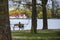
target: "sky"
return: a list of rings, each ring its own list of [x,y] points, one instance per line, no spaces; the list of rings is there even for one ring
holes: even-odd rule
[[[52,1],[51,0],[48,0],[48,3],[51,9],[52,8],[52,5],[51,4],[52,4]],[[60,7],[60,0],[56,0],[57,3],[59,8]],[[7,4],[12,5],[13,3],[12,1],[9,1],[9,3]],[[39,0],[36,2],[41,3]],[[26,1],[26,0],[25,0]],[[28,1],[28,0],[27,1]],[[31,0],[30,0],[31,1]]]
[[[51,0],[48,0],[48,4],[51,4],[52,3]],[[56,0],[58,4],[60,4],[60,0]],[[10,1],[9,0],[9,4],[12,4],[14,2]],[[38,0],[37,2],[39,3],[41,1]]]

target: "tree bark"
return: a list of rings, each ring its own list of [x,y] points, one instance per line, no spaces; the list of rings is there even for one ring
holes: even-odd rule
[[[46,9],[46,5],[48,0],[42,0],[42,4],[43,10],[43,29],[48,29],[47,22],[47,16]]]
[[[4,0],[0,1],[0,40],[13,40],[11,39],[11,35],[10,26],[9,19],[8,6],[8,0]]]
[[[37,33],[37,16],[36,5],[36,0],[32,0],[32,22],[31,33]]]

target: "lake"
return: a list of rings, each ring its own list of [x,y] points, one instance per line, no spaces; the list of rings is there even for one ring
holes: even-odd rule
[[[10,19],[10,26],[12,31],[15,23],[16,24],[20,22],[23,24],[24,24],[24,30],[30,30],[31,28],[31,19]],[[60,29],[60,19],[48,19],[48,29]],[[43,27],[43,19],[37,19],[37,29],[42,29]],[[18,26],[17,28],[16,26],[15,30],[19,30]]]

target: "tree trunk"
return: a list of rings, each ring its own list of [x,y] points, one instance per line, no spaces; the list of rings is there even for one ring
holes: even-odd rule
[[[0,0],[0,40],[13,40],[11,39],[11,35],[10,26],[9,19],[8,6],[8,0]]]
[[[37,16],[36,5],[36,0],[32,0],[32,22],[31,33],[37,33]]]
[[[48,29],[47,24],[47,18],[46,7],[44,5],[43,10],[43,29]]]
[[[47,22],[47,16],[46,9],[46,5],[48,0],[42,0],[42,4],[43,10],[43,29],[48,29]]]
[[[52,0],[52,17],[55,18],[57,17],[57,9],[56,0]]]

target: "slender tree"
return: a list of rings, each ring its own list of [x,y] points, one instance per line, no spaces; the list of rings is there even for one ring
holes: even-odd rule
[[[47,16],[46,9],[46,5],[48,0],[42,0],[42,5],[43,11],[42,9],[43,13],[43,29],[48,29],[47,22]]]
[[[9,19],[8,6],[8,0],[0,0],[0,40],[13,40],[11,39],[11,35],[10,26]]]
[[[30,9],[32,8],[30,8],[32,4],[31,2],[27,2],[27,8]]]
[[[37,16],[36,5],[36,0],[32,0],[32,22],[31,33],[37,33]]]
[[[51,0],[52,2],[52,17],[55,18],[57,17],[57,4],[56,0]]]

